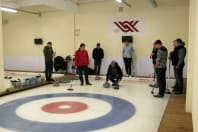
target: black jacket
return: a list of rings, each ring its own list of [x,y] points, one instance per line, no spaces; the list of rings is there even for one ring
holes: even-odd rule
[[[123,73],[119,65],[117,64],[119,63],[116,63],[116,67],[115,67],[117,71],[118,76],[119,74],[119,79],[121,80],[123,76]],[[111,66],[112,65],[109,65],[106,77],[107,82],[108,81],[110,76],[114,74],[112,69]]]
[[[44,55],[45,59],[45,62],[53,61],[53,56],[54,52],[52,48],[52,47],[45,46],[43,50]]]
[[[102,48],[94,48],[93,53],[92,51],[92,56],[94,60],[100,60],[104,58],[104,52]]]
[[[175,48],[174,49],[170,54],[170,59],[172,60],[172,64],[173,66],[177,66],[184,65],[185,64],[184,60],[186,55],[186,48],[182,45],[180,46],[179,46]]]

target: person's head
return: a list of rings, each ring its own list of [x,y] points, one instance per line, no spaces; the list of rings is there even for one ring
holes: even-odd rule
[[[52,42],[48,42],[47,45],[48,47],[52,47]]]
[[[174,48],[177,47],[177,41],[175,39],[173,42],[173,46]]]
[[[114,61],[112,61],[110,65],[111,65],[111,68],[115,68],[116,66],[116,62]]]
[[[153,43],[153,49],[157,49],[156,45]]]
[[[97,43],[96,46],[98,48],[100,48],[100,43]]]
[[[185,45],[185,44],[182,39],[179,38],[175,40],[176,46]]]
[[[162,44],[161,40],[156,40],[154,43],[155,46],[154,47],[158,49],[162,46]]]
[[[129,41],[125,41],[124,43],[127,47],[130,43]]]
[[[80,46],[80,50],[84,50],[86,45],[83,43],[81,43]]]

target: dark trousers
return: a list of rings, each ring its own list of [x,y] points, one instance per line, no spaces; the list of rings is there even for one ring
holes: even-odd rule
[[[159,87],[159,95],[164,96],[165,91],[166,87],[166,68],[156,68],[157,79],[157,83]]]
[[[79,77],[82,85],[83,84],[84,84],[83,74],[84,74],[86,83],[89,83],[88,76],[88,66],[79,66],[78,69]]]
[[[132,58],[124,58],[125,69],[127,74],[130,75],[131,75],[131,70]]]
[[[94,70],[96,75],[100,75],[101,63],[103,61],[99,60],[94,60]]]
[[[176,85],[175,90],[177,92],[183,92],[183,70],[184,66],[183,66],[176,68],[176,65],[174,68],[174,72],[176,81]]]
[[[110,81],[114,84],[118,84],[119,79],[119,75],[118,74],[114,74],[112,75],[111,75],[108,77]]]
[[[47,61],[49,62],[45,62],[45,73],[46,79],[48,82],[51,78],[53,70],[53,61]]]

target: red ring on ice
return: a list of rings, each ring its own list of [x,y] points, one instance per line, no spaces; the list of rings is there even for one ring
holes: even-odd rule
[[[56,102],[48,104],[43,106],[42,109],[45,112],[55,114],[68,114],[80,112],[86,110],[88,107],[89,106],[83,103],[77,102],[63,101],[65,102]]]

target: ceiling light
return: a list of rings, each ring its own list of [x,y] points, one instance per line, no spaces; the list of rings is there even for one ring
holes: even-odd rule
[[[0,7],[0,10],[3,11],[15,13],[17,13],[17,10],[9,8],[4,7]]]
[[[121,0],[115,0],[120,3],[123,1]]]

